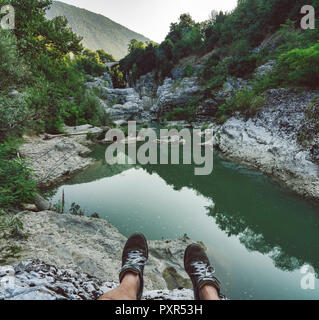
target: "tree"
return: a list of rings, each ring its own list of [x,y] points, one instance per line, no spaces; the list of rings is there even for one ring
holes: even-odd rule
[[[5,89],[13,85],[16,85],[25,81],[28,74],[26,66],[24,63],[23,59],[20,58],[17,51],[17,45],[15,37],[13,36],[11,32],[7,30],[2,30],[0,27],[0,62],[1,60],[0,69],[0,90]]]
[[[101,49],[96,51],[99,56],[100,60],[102,63],[113,62],[115,61],[115,58],[110,54]]]
[[[195,26],[195,22],[192,18],[189,13],[184,13],[186,14],[182,14],[179,19],[178,27],[185,30],[186,29],[190,29]]]
[[[170,30],[167,36],[166,35],[166,39],[169,39],[175,43],[180,40],[181,40],[185,33],[186,33],[192,29],[195,25],[195,21],[191,18],[190,14],[186,13],[181,15],[180,15],[178,23],[172,23],[170,26]]]
[[[26,1],[22,0],[0,0],[0,5],[12,5],[15,9],[15,26],[14,33],[17,38],[19,51],[24,55],[34,59],[44,53],[52,56],[55,58],[60,58],[71,51],[75,54],[80,53],[83,49],[80,43],[82,38],[73,33],[71,29],[67,27],[67,20],[62,17],[57,17],[50,21],[45,18],[45,13],[52,3],[52,0],[30,0]]]
[[[219,13],[217,12],[219,11],[213,10],[212,10],[209,16],[208,22],[213,25],[214,23],[215,25],[216,19]]]
[[[89,49],[86,49],[84,50],[82,55],[87,58],[95,62],[96,62],[100,63],[100,57],[98,53],[93,51]]]
[[[137,49],[144,49],[145,47],[144,43],[141,41],[135,40],[137,39],[132,39],[129,44],[128,48],[128,52],[131,53]]]

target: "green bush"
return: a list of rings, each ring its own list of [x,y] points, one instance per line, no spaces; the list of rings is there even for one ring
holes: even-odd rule
[[[184,69],[184,73],[186,77],[192,77],[194,73],[194,69],[192,65],[189,64],[185,66]]]
[[[271,88],[276,88],[278,83],[277,78],[275,77],[273,71],[272,73],[265,75],[267,76],[259,77],[252,82],[252,86],[254,91],[258,94],[260,94]]]
[[[226,121],[228,117],[232,116],[235,112],[239,112],[244,115],[248,117],[255,115],[258,110],[263,107],[266,102],[265,96],[260,95],[256,95],[255,91],[246,87],[244,90],[238,91],[234,97],[228,99],[224,104],[220,106],[218,111],[216,115],[220,122]]]
[[[80,71],[84,72],[91,75],[98,77],[98,76],[102,76],[106,71],[104,65],[95,60],[85,56],[82,56],[75,61],[77,61],[77,65]]]
[[[37,189],[35,181],[33,180],[31,171],[27,168],[26,163],[24,160],[17,157],[17,149],[8,143],[3,143],[5,144],[0,144],[0,208],[9,208],[13,206],[17,206],[22,203],[26,203],[32,200],[34,196]]]
[[[0,264],[7,264],[7,259],[14,258],[16,259],[20,257],[19,253],[23,250],[18,246],[11,240],[20,239],[24,239],[28,236],[23,230],[23,223],[16,215],[7,213],[0,209]]]
[[[125,88],[126,86],[126,81],[124,73],[121,71],[119,66],[115,66],[117,67],[113,67],[110,73],[110,74],[112,78],[112,82],[115,88]]]
[[[63,117],[67,108],[68,108],[69,103],[65,95],[64,88],[59,85],[59,83],[49,82],[43,79],[42,87],[39,83],[34,87],[28,89],[26,99],[29,106],[34,111],[36,115],[36,119],[34,121],[36,128],[41,132],[45,131],[53,134],[62,132],[63,124],[64,124]]]
[[[115,61],[115,58],[110,54],[101,49],[96,51],[98,55],[100,60],[102,63],[113,62]]]
[[[85,215],[85,211],[80,207],[81,206],[75,203],[72,203],[70,209],[69,208],[69,213],[72,215],[79,216],[83,216]]]
[[[228,75],[227,68],[226,64],[222,61],[220,61],[217,65],[213,65],[209,67],[207,66],[204,71],[204,78],[207,81],[202,81],[202,85],[203,83],[207,93],[209,93],[213,90],[215,90],[222,87],[226,80]]]
[[[301,86],[317,87],[319,84],[319,41],[316,44],[308,48],[304,49],[294,49],[280,55],[278,62],[278,66],[277,73],[287,84]]]
[[[95,94],[91,92],[87,92],[84,97],[84,99],[80,104],[79,108],[82,114],[82,117],[90,122],[90,124],[97,126],[103,126],[107,125],[111,123],[111,121],[109,117],[106,113],[104,109],[101,105],[98,99]]]
[[[7,214],[5,214],[0,208],[0,233],[1,237],[7,240],[10,239],[18,239],[25,238],[25,234],[23,232],[23,224],[21,220],[17,217],[13,215]]]
[[[1,113],[0,122],[0,141],[3,140],[11,134],[15,134],[19,135],[23,132],[23,128],[27,125],[30,120],[31,112],[24,98],[21,94],[18,94],[13,96],[0,95],[0,115]]]
[[[308,87],[313,88],[318,87],[319,81],[319,42],[307,48],[299,49],[294,49],[281,54],[278,59],[275,70],[263,77],[256,79],[253,83],[253,88],[256,93],[261,93],[271,88],[284,87]]]
[[[236,77],[242,78],[246,78],[250,76],[252,72],[256,69],[257,63],[257,56],[255,55],[247,55],[249,56],[239,57],[232,57],[227,59],[226,62],[228,73],[230,75]]]
[[[164,122],[167,121],[176,121],[185,120],[189,122],[192,122],[196,120],[196,112],[198,107],[199,101],[199,100],[195,98],[191,100],[190,100],[188,104],[184,107],[176,107],[170,111],[164,114],[163,118]]]
[[[78,60],[72,62],[68,57],[61,61],[53,61],[48,57],[43,57],[45,63],[41,71],[43,75],[37,79],[33,87],[27,90],[26,100],[30,109],[32,108],[38,117],[33,122],[35,128],[39,131],[45,131],[51,133],[57,133],[62,132],[64,123],[71,126],[84,124],[88,123],[94,125],[103,125],[107,123],[107,118],[104,109],[101,107],[97,97],[91,92],[87,92],[85,88],[85,80],[84,73],[78,67]]]

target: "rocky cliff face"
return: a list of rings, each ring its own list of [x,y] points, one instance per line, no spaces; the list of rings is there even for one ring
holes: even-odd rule
[[[112,120],[116,122],[126,122],[130,120],[134,120],[142,122],[148,122],[152,119],[150,113],[148,112],[153,103],[152,92],[152,88],[149,88],[147,84],[151,85],[154,83],[148,79],[153,77],[151,75],[147,75],[144,80],[140,80],[141,84],[139,88],[128,88],[122,89],[114,88],[108,72],[106,72],[102,77],[94,78],[94,81],[88,82],[86,85],[88,89],[97,88],[100,92],[99,96],[101,105],[103,106],[107,114],[109,114]]]
[[[319,169],[317,156],[315,151],[319,140],[319,132],[313,134],[312,141],[304,144],[300,140],[300,133],[308,123],[307,112],[314,98],[318,97],[318,94],[311,92],[306,92],[295,89],[277,89],[267,91],[267,103],[262,110],[257,113],[253,118],[247,120],[241,117],[233,117],[220,127],[216,127],[215,140],[216,146],[228,157],[246,164],[277,178],[299,194],[311,198],[319,199]]]
[[[201,98],[201,89],[198,83],[197,78],[184,78],[180,80],[174,80],[170,78],[165,79],[163,85],[158,88],[157,93],[157,97],[158,97],[156,105],[154,107],[158,114],[164,114],[169,111],[176,107],[185,107],[190,101],[193,97]]]

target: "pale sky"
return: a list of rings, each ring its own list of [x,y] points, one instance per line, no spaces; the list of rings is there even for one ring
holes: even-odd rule
[[[229,11],[235,8],[238,0],[60,0],[63,2],[101,14],[111,19],[116,22],[121,24],[136,32],[140,33],[154,41],[159,42],[163,41],[169,30],[170,22],[178,22],[178,17],[183,13],[190,13],[194,20],[198,22],[206,20],[213,9],[218,10]]]

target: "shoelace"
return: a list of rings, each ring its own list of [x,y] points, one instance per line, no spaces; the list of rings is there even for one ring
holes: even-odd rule
[[[195,269],[196,271],[191,275],[198,276],[198,281],[200,282],[204,281],[211,280],[215,282],[219,285],[220,285],[220,281],[213,275],[215,273],[215,269],[211,266],[201,261],[199,261],[191,264]],[[219,292],[219,296],[221,300],[228,300],[228,298],[224,295],[220,293]]]
[[[191,264],[191,266],[195,268],[195,272],[191,274],[198,277],[198,281],[200,282],[208,280],[212,280],[216,282],[218,284],[220,284],[220,282],[213,274],[215,273],[215,269],[211,266],[201,261],[199,261]]]
[[[132,251],[128,253],[128,257],[125,264],[127,266],[133,265],[139,267],[143,266],[145,264],[146,260],[145,256],[144,258],[142,252],[138,251]]]

